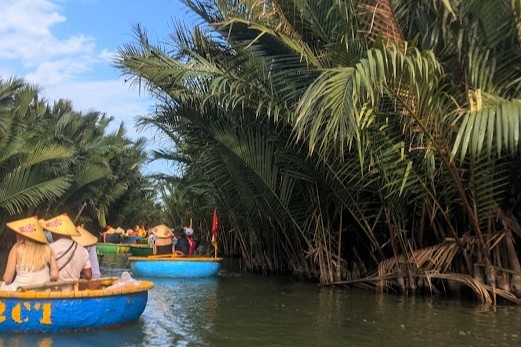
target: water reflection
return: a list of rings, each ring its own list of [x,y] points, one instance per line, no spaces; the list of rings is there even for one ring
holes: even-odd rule
[[[205,338],[214,328],[217,309],[217,290],[218,278],[194,279],[155,279],[148,279],[154,282],[155,287],[150,294],[149,303],[142,317],[146,334],[146,345],[159,346],[182,346],[190,344],[201,345],[206,345],[210,344]]]
[[[102,263],[100,266],[101,277],[120,277],[123,271],[129,271],[129,267],[128,258],[131,254],[104,254]]]
[[[53,333],[45,334],[26,334],[14,335],[10,334],[0,335],[0,347],[26,347],[30,346],[41,347],[78,347],[97,346],[101,347],[106,346],[143,346],[144,336],[141,321],[137,323],[111,330],[99,330],[88,332]]]
[[[379,295],[371,291],[321,287],[316,284],[296,282],[289,278],[260,276],[240,273],[235,270],[221,271],[217,277],[202,279],[150,279],[156,285],[149,293],[148,304],[141,318],[134,324],[116,329],[78,333],[10,335],[0,335],[0,347],[37,346],[46,347],[105,346],[286,346],[439,346],[521,346],[521,308],[501,306],[494,310],[488,309],[478,303],[431,297],[411,297],[395,295]],[[129,271],[127,255],[106,255],[101,269],[103,276],[121,276],[122,271]]]

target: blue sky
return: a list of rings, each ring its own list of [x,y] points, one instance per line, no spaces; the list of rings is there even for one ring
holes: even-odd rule
[[[116,128],[123,121],[130,138],[146,136],[149,141],[149,148],[156,148],[166,143],[153,131],[144,132],[133,128],[136,116],[149,113],[152,108],[154,101],[146,95],[125,83],[119,70],[113,67],[114,55],[119,47],[127,43],[133,43],[132,25],[141,24],[147,31],[152,43],[166,41],[173,20],[193,21],[195,17],[177,0],[0,0],[0,78],[19,77],[42,88],[42,96],[50,101],[62,98],[71,100],[75,110],[86,112],[92,110],[100,111],[116,118],[111,127]],[[173,171],[167,163],[154,162],[145,169],[146,173],[160,172],[167,173]]]

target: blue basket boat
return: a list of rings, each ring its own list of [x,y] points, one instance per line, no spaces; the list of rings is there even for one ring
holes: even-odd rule
[[[40,291],[0,291],[0,333],[5,332],[16,333],[78,331],[106,328],[113,328],[131,323],[139,319],[145,308],[148,298],[148,290],[152,289],[154,285],[151,281],[139,281],[135,283],[127,283],[112,288],[63,291],[41,291],[43,286],[40,286]],[[88,287],[94,281],[75,281]],[[111,279],[103,285],[109,285],[115,282]],[[53,282],[44,285],[49,289]],[[54,284],[63,284],[66,282],[55,282]]]
[[[183,278],[184,277],[208,277],[217,275],[221,267],[223,258],[199,257],[186,257],[174,255],[159,255],[157,256],[142,257],[132,256],[128,258],[131,270],[135,276],[148,278],[149,277]]]

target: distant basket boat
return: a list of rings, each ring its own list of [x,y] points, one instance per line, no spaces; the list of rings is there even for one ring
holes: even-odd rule
[[[193,277],[208,277],[217,275],[221,267],[223,258],[199,257],[186,257],[173,255],[162,255],[146,257],[129,256],[130,267],[134,275],[140,277],[163,277],[170,278]]]
[[[130,245],[126,244],[104,243],[98,243],[97,242],[96,247],[99,253],[104,254],[121,254],[130,253]]]
[[[148,298],[148,290],[153,289],[154,283],[147,281],[140,281],[136,283],[127,283],[110,288],[90,290],[52,291],[0,291],[0,333],[5,332],[15,333],[40,332],[79,331],[103,328],[113,328],[136,321],[142,314],[146,306]],[[39,287],[40,290],[54,286],[74,283],[70,282],[52,282]],[[116,279],[102,279],[106,285],[113,284]],[[95,280],[89,281],[75,281],[84,285],[92,284]]]
[[[146,256],[153,255],[153,248],[147,245],[141,244],[132,244],[134,245],[130,245],[130,253],[135,256]]]

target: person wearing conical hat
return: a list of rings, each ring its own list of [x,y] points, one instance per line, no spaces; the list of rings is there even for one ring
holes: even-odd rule
[[[23,286],[43,284],[52,280],[56,280],[58,276],[58,269],[55,257],[48,243],[37,217],[30,217],[24,219],[6,223],[9,228],[17,233],[17,241],[13,246],[9,254],[3,280],[0,285],[0,290],[10,290],[14,291]]]
[[[152,233],[155,237],[153,243],[153,254],[157,255],[164,254],[170,254],[174,252],[174,248],[172,238],[172,232],[170,228],[163,224],[161,224],[152,228]]]
[[[81,278],[89,280],[92,276],[92,271],[88,251],[81,245],[72,239],[72,236],[81,236],[74,224],[67,214],[63,214],[44,221],[42,226],[51,232],[55,241],[50,244],[56,258],[59,272],[58,277],[60,281],[78,280]],[[72,286],[62,286],[62,289],[68,290],[72,289]]]
[[[115,229],[109,225],[108,225],[106,230],[105,233],[104,242],[107,243],[119,243],[120,241],[120,234],[116,233],[116,229]]]
[[[80,235],[78,236],[72,236],[72,239],[81,245],[85,247],[89,255],[89,258],[91,265],[92,278],[97,278],[101,277],[98,259],[96,245],[99,240],[82,226],[75,227]]]

